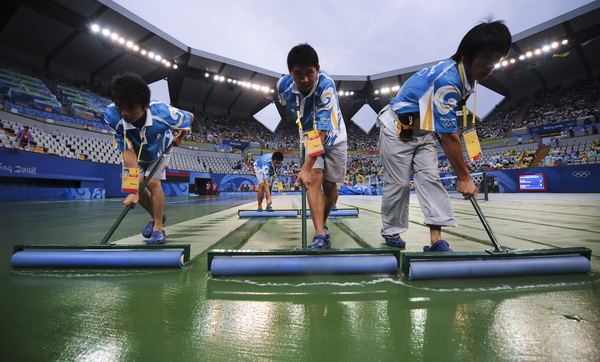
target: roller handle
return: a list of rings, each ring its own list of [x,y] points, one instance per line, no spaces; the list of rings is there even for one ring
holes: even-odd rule
[[[102,240],[99,244],[107,244],[110,238],[116,230],[132,206],[132,204],[128,204],[123,210]],[[139,188],[139,192],[141,193],[147,185],[163,162],[166,156],[170,151],[174,145],[174,141],[172,141],[165,151],[161,156],[160,162],[157,162],[153,168],[150,173],[144,180],[144,181]]]
[[[475,210],[478,216],[481,221],[484,228],[490,238],[491,241],[495,248],[495,251],[499,252],[503,251],[503,250],[498,241],[486,219],[476,200],[472,195],[469,199]]]

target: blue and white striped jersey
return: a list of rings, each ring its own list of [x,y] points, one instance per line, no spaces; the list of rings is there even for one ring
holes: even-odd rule
[[[277,84],[277,89],[280,103],[287,106],[292,112],[295,118],[297,115],[299,109],[303,131],[307,131],[315,129],[326,131],[326,136],[323,144],[325,148],[348,141],[345,126],[339,104],[338,96],[333,79],[325,72],[321,70],[319,73],[318,80],[313,88],[308,95],[304,97],[293,80],[292,76],[288,74],[282,77]]]
[[[104,114],[104,120],[112,128],[115,144],[115,148],[122,151],[133,147],[137,156],[140,146],[143,144],[139,162],[144,163],[149,163],[159,158],[172,141],[173,137],[170,128],[189,130],[192,119],[192,113],[178,109],[159,101],[151,101],[150,105],[146,113],[146,120],[144,125],[141,130],[123,120],[117,110],[114,104],[109,105]],[[126,136],[126,142],[123,140]]]

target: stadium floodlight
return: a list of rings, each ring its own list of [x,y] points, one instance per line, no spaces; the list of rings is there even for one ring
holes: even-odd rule
[[[528,57],[528,58],[533,56],[533,53],[531,51],[527,51],[529,52],[526,52],[526,57]]]
[[[565,40],[562,40],[561,44],[564,45],[568,44],[568,40],[567,39],[563,39]]]
[[[551,49],[549,45],[544,45],[542,48],[543,51],[546,52],[547,52]]]
[[[207,78],[211,75],[209,73],[205,73],[205,77]]]
[[[522,54],[519,56],[519,60],[523,60],[526,59],[526,56]]]
[[[551,46],[553,49],[557,48],[559,45],[559,43],[555,41],[555,42],[552,43]]]
[[[533,52],[537,55],[541,54],[542,50],[541,52],[541,49],[537,48],[539,49],[537,49]]]
[[[178,69],[178,65],[176,64],[174,64],[173,67],[174,69]]]
[[[398,91],[400,88],[400,86],[398,85],[396,85],[392,87],[391,90],[394,91]]]
[[[100,31],[101,27],[99,24],[95,24],[88,25],[93,33],[101,33],[103,36],[108,37],[112,40],[136,52],[140,51],[140,47],[130,40],[126,40],[126,39],[115,32],[111,32],[108,28],[102,28],[102,31]],[[164,58],[153,51],[142,50],[139,52],[143,55],[148,55],[148,59],[149,58],[162,64],[167,67],[171,67],[172,63]],[[177,69],[177,65],[173,65],[173,69]]]

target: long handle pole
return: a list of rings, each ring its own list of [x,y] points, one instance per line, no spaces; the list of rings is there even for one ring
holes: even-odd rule
[[[128,212],[131,208],[131,204],[128,204],[123,210],[119,216],[99,244],[107,244],[110,238],[116,230]],[[162,164],[166,156],[174,145],[174,142],[172,142],[167,148],[163,154],[162,154],[159,162],[157,162],[149,174],[141,185],[139,189],[140,195],[158,169]]]
[[[302,227],[302,248],[307,248],[307,227],[306,223],[307,217],[306,194],[306,189],[305,185],[302,185],[302,199],[301,203],[302,211],[301,217]],[[303,145],[301,148],[301,167],[303,166],[305,159],[305,149]]]
[[[495,248],[496,251],[502,251],[502,248],[497,240],[497,239],[492,230],[486,219],[475,198],[474,197],[470,197],[469,199],[475,209],[476,212],[483,225],[483,226]]]

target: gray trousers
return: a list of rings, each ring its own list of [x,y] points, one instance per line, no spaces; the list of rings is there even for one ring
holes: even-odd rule
[[[405,142],[399,139],[396,129],[390,129],[381,123],[380,132],[380,150],[382,162],[384,169],[384,184],[382,190],[382,198],[381,213],[382,221],[381,236],[390,236],[402,233],[408,229],[409,213],[410,179],[411,170],[413,173],[414,183],[420,206],[425,216],[424,224],[440,226],[457,226],[448,193],[442,186],[437,165],[437,152],[435,136],[434,132],[414,131],[413,141]]]

